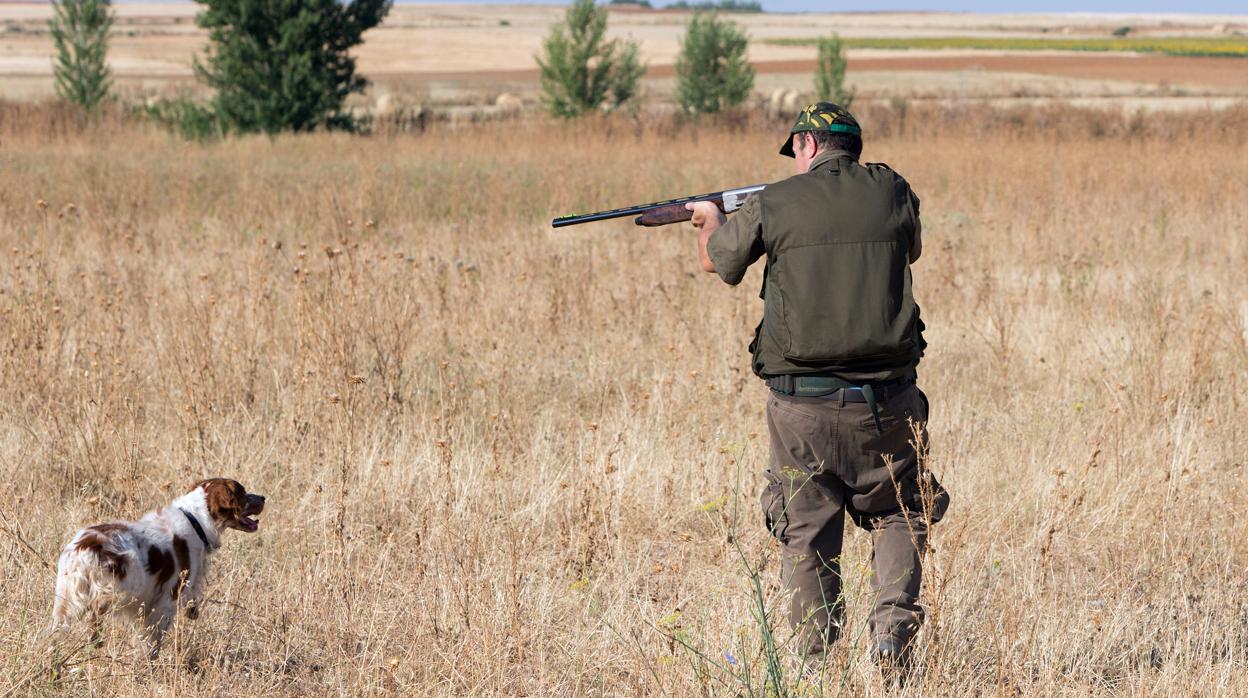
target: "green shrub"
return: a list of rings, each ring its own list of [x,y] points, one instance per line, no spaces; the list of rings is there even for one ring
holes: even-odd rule
[[[54,16],[48,23],[56,50],[54,62],[55,89],[58,95],[88,112],[92,112],[107,95],[111,85],[110,72],[105,62],[108,46],[108,34],[113,22],[108,0],[61,0],[53,4]]]
[[[753,87],[754,71],[746,59],[748,39],[734,22],[720,19],[716,13],[696,13],[689,21],[676,65],[677,83],[677,100],[687,113],[713,113],[745,102]]]
[[[820,39],[818,45],[818,53],[815,78],[816,99],[834,102],[848,109],[854,98],[854,91],[846,88],[844,84],[847,62],[844,52],[844,47],[839,36],[834,35]]]
[[[205,6],[196,23],[209,32],[210,47],[205,63],[195,59],[195,72],[217,92],[212,104],[218,118],[227,129],[243,132],[309,131],[318,128],[352,128],[353,122],[342,106],[349,93],[362,91],[368,82],[355,73],[355,61],[348,51],[362,42],[362,33],[378,24],[388,13],[392,0],[281,0],[196,0]]]
[[[536,59],[540,68],[543,104],[552,115],[569,118],[599,109],[614,110],[635,96],[645,68],[639,60],[637,43],[605,39],[608,12],[605,7],[595,7],[593,0],[577,0],[568,8],[563,24],[553,26],[543,44],[543,54]]]
[[[227,129],[215,110],[210,105],[206,105],[187,97],[178,97],[171,99],[163,99],[139,109],[143,115],[172,130],[187,140],[204,141],[223,137]]]

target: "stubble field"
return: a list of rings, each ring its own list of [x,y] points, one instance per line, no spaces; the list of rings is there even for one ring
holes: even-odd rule
[[[789,163],[774,154],[786,124],[607,120],[563,126],[534,118],[385,138],[324,135],[187,144],[152,129],[110,121],[86,133],[45,127],[57,114],[7,104],[0,112],[0,599],[0,695],[763,695],[764,669],[751,569],[759,569],[766,610],[780,609],[777,548],[764,532],[756,500],[767,458],[762,385],[749,374],[744,347],[760,312],[757,269],[736,289],[696,270],[691,228],[636,229],[626,222],[551,231],[551,216],[781,178]],[[1148,123],[1058,108],[1016,113],[866,110],[867,160],[892,163],[922,197],[925,244],[914,278],[931,343],[919,377],[932,402],[930,465],[952,494],[952,509],[932,535],[915,695],[1241,695],[1248,690],[1248,434],[1248,308],[1243,277],[1248,258],[1248,112],[1163,115]],[[257,535],[231,534],[217,557],[202,619],[182,624],[156,663],[136,662],[118,629],[101,648],[62,647],[74,672],[53,685],[47,648],[36,640],[50,609],[56,552],[77,527],[162,506],[196,478],[233,476],[270,499]],[[786,676],[786,690],[799,695],[885,695],[863,652],[869,541],[855,530],[845,551],[850,630],[823,677]]]

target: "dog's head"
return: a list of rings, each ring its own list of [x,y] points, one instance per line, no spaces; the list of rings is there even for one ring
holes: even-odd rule
[[[233,479],[219,478],[212,478],[196,482],[191,488],[192,492],[199,488],[203,490],[208,513],[219,532],[231,528],[247,532],[254,532],[258,530],[259,523],[253,517],[261,513],[265,505],[265,497],[247,492],[243,485]]]

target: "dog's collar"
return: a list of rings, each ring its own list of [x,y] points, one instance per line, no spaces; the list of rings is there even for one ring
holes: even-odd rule
[[[178,508],[185,516],[199,538],[203,543],[206,549],[211,551],[214,547],[209,541],[201,525],[195,517],[184,509]]]

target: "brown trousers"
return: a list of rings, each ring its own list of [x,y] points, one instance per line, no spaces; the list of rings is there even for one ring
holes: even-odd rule
[[[769,529],[782,545],[782,581],[792,593],[790,621],[806,653],[819,654],[838,637],[843,614],[840,566],[845,513],[873,536],[871,587],[875,605],[869,617],[871,637],[892,637],[905,645],[923,621],[923,608],[918,604],[922,558],[930,522],[938,521],[948,506],[948,495],[931,474],[919,468],[919,452],[925,451],[928,402],[916,385],[877,403],[881,432],[865,402],[844,402],[834,395],[829,398],[793,397],[771,392],[767,410],[772,456],[762,503]]]

